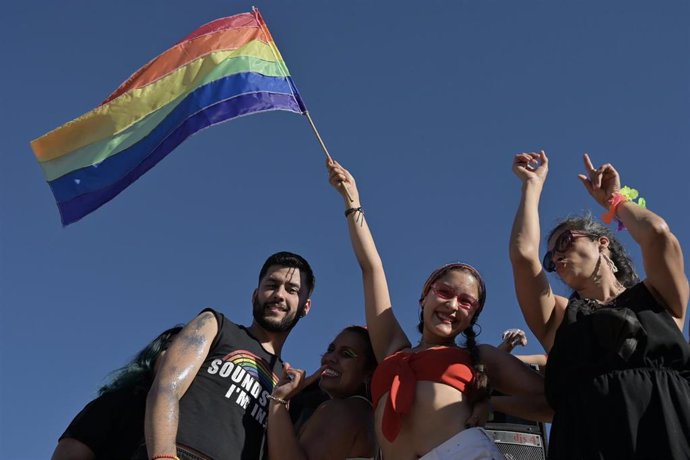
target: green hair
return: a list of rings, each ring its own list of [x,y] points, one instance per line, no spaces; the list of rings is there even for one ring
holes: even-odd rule
[[[108,393],[118,390],[127,389],[140,389],[148,391],[152,383],[155,376],[154,367],[157,360],[161,353],[167,349],[174,336],[182,330],[183,325],[178,325],[163,332],[138,353],[128,364],[114,371],[109,374],[110,382],[102,386],[98,391],[99,396]]]

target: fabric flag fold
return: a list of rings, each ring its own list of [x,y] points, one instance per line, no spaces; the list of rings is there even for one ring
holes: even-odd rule
[[[160,161],[188,137],[203,129],[241,116],[268,111],[281,110],[304,114],[307,110],[258,8],[250,12],[215,20],[200,27],[175,45],[139,69],[96,108],[31,142],[32,148],[57,202],[63,225],[73,223],[108,202]]]

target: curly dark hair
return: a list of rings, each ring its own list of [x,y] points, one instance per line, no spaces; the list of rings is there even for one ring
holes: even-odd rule
[[[583,215],[572,216],[565,219],[553,228],[546,238],[546,244],[558,232],[565,229],[570,230],[578,230],[583,232],[589,234],[591,239],[595,240],[603,236],[609,240],[609,256],[619,270],[614,275],[622,285],[627,288],[632,287],[640,281],[631,258],[627,252],[609,228],[595,220],[590,212]]]

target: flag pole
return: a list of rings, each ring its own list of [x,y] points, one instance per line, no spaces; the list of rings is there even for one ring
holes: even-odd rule
[[[314,133],[317,138],[326,157],[329,162],[333,161],[331,156],[316,127],[308,111],[305,110],[304,114],[305,114],[308,121]],[[354,201],[349,192],[344,186],[344,183],[341,181],[339,185],[343,188],[350,202]]]

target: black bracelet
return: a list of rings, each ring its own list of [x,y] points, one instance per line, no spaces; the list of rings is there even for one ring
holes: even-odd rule
[[[356,212],[360,212],[363,213],[363,209],[360,205],[360,207],[352,208],[348,208],[345,212],[345,217],[347,217],[351,214]]]

